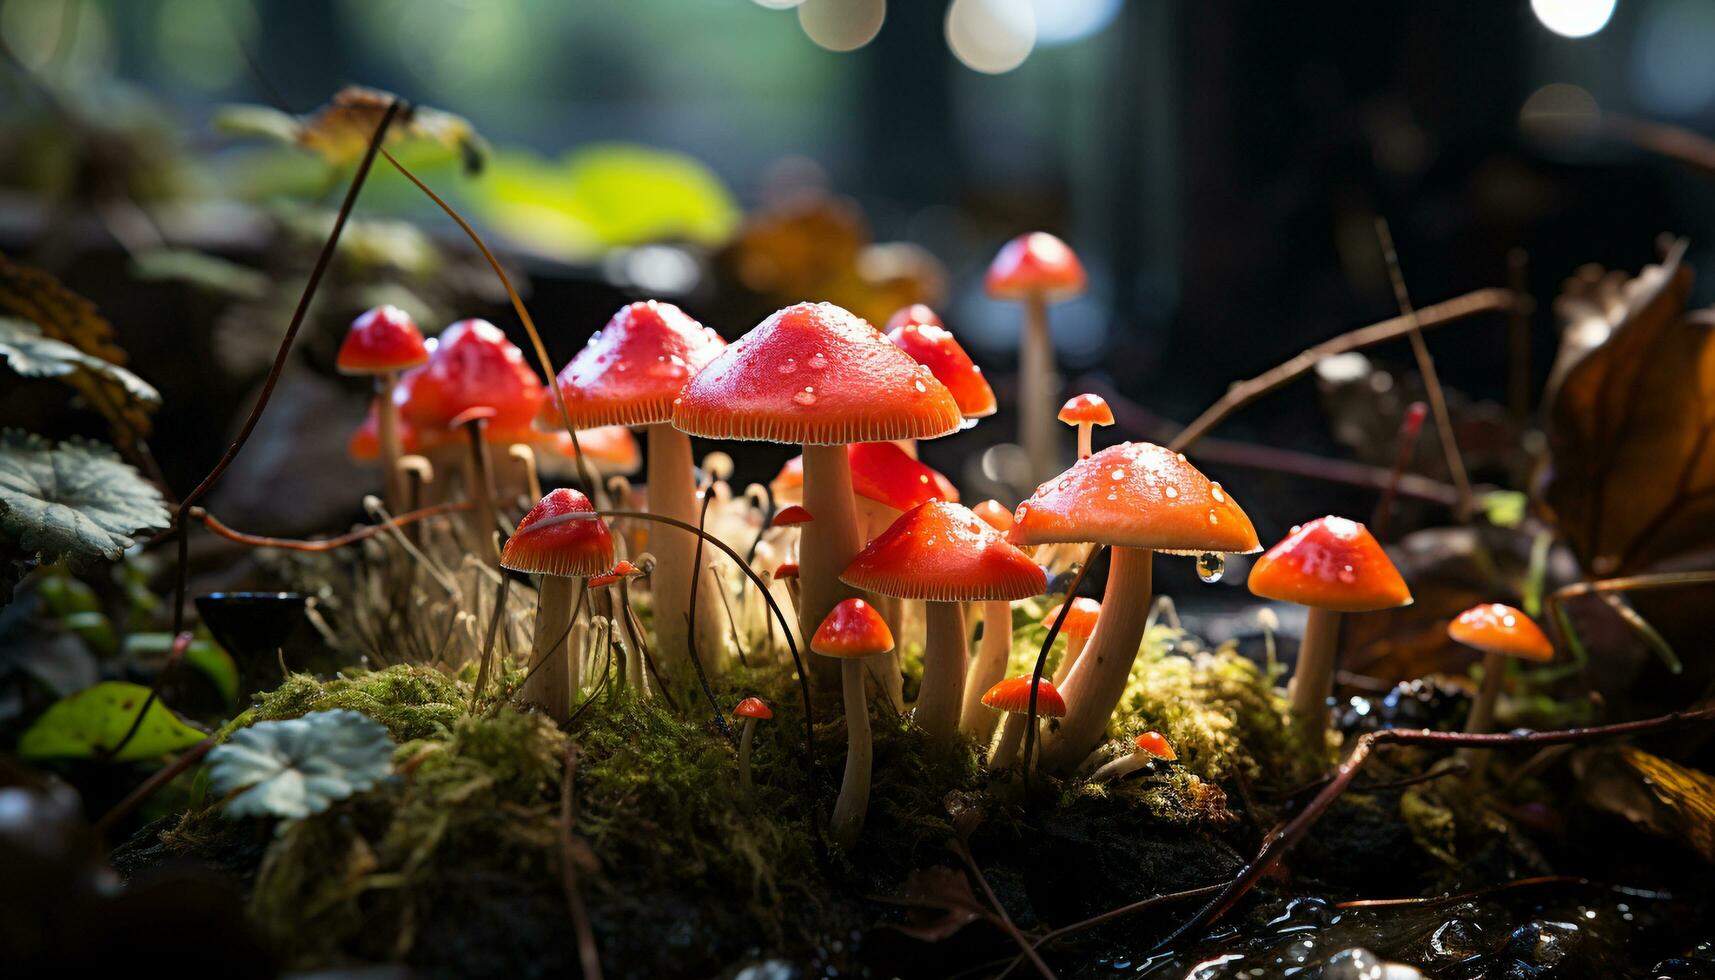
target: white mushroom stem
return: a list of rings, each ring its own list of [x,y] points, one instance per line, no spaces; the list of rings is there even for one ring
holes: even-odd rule
[[[933,740],[945,742],[954,738],[959,720],[968,661],[962,602],[931,602],[926,603],[926,638],[922,681],[913,716],[914,723]]]
[[[873,597],[873,605],[886,623],[895,641],[895,647],[885,655],[869,658],[867,668],[876,686],[898,712],[904,712],[903,677],[902,664],[907,637],[905,630],[907,600],[879,594]],[[854,507],[858,517],[862,543],[867,543],[889,527],[903,512],[871,499],[854,495]]]
[[[999,719],[994,710],[982,704],[982,696],[1005,677],[1011,645],[1011,605],[1005,601],[989,601],[982,603],[983,632],[977,654],[971,664],[965,687],[960,719],[960,731],[984,743],[993,733]]]
[[[527,507],[533,506],[543,495],[539,478],[536,457],[532,447],[522,443],[516,443],[508,446],[508,456],[518,465],[527,499]]]
[[[574,684],[571,660],[571,624],[577,580],[546,574],[540,581],[532,652],[527,667],[529,674],[519,692],[520,699],[538,707],[558,724],[570,718],[571,694]]]
[[[686,619],[690,606],[697,537],[689,532],[663,525],[651,525],[648,539],[658,562],[650,580],[655,606],[654,622],[656,663],[670,685],[690,682],[690,641]],[[667,423],[647,426],[647,495],[650,512],[696,525],[699,518],[690,438]],[[696,649],[706,671],[719,672],[725,661],[725,630],[718,596],[712,588],[697,589]]]
[[[864,670],[860,658],[845,658],[840,663],[844,708],[848,740],[848,752],[840,791],[832,813],[831,836],[837,845],[849,850],[859,838],[865,819],[870,791],[873,748],[867,701],[864,692]]]
[[[413,512],[425,505],[426,490],[434,481],[434,468],[429,458],[419,455],[409,455],[399,458],[394,467],[404,489],[406,509]],[[406,533],[412,543],[421,545],[422,539],[422,523],[411,524]]]
[[[839,601],[862,594],[839,581],[840,575],[862,547],[860,528],[855,510],[848,456],[845,445],[803,445],[803,505],[815,518],[801,527],[798,618],[801,636],[812,637],[820,624]],[[818,683],[830,687],[834,681],[831,663],[823,658],[812,670]]]
[[[1046,299],[1040,294],[1032,294],[1024,302],[1024,329],[1020,344],[1020,440],[1032,468],[1032,479],[1037,482],[1046,481],[1060,470],[1059,456],[1055,449],[1053,431],[1058,422],[1053,403],[1055,383],[1054,353],[1048,324]]]
[[[1113,711],[1121,699],[1144,634],[1152,585],[1152,550],[1116,546],[1111,549],[1111,561],[1101,617],[1060,691],[1069,709],[1057,728],[1045,735],[1038,765],[1048,772],[1069,773],[1104,736]]]
[[[1086,638],[1068,635],[1064,654],[1051,678],[1057,688],[1062,686],[1067,676],[1078,661],[1087,642]]]
[[[1333,690],[1333,680],[1341,613],[1312,607],[1309,611],[1289,692],[1294,722],[1306,736],[1313,739],[1310,744],[1318,746],[1328,726],[1328,700]]]
[[[1494,722],[1494,712],[1504,679],[1506,667],[1504,655],[1487,651],[1482,658],[1482,676],[1478,690],[1471,704],[1465,728],[1466,733],[1479,734],[1491,732]]]
[[[491,569],[499,569],[500,551],[496,530],[495,494],[489,450],[484,434],[487,420],[478,418],[466,423],[470,466],[467,478],[467,491],[473,504],[471,525],[479,541],[477,547]]]
[[[748,716],[744,721],[741,737],[739,756],[739,778],[742,804],[748,813],[754,806],[751,771],[751,758],[754,732],[758,718]]]
[[[992,771],[1002,771],[1013,766],[1018,758],[1028,717],[1028,712],[1007,713],[999,738],[990,754],[988,768]]]
[[[1143,768],[1152,761],[1152,757],[1141,751],[1135,751],[1127,755],[1111,761],[1098,768],[1089,778],[1089,782],[1100,782],[1117,779]]]
[[[376,390],[379,456],[384,482],[383,496],[388,509],[394,514],[403,513],[408,501],[406,486],[397,464],[403,453],[399,427],[399,410],[392,397],[397,379],[397,372],[388,371],[377,375],[375,379]]]
[[[1078,458],[1082,459],[1092,455],[1092,437],[1093,423],[1087,422],[1078,422],[1077,429]]]

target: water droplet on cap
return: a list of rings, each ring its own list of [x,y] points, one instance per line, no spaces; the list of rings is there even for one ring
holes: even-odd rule
[[[1212,584],[1219,582],[1225,573],[1225,557],[1217,553],[1203,553],[1196,558],[1196,572],[1203,583]]]

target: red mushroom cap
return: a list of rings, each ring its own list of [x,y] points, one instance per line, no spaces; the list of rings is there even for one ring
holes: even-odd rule
[[[1187,462],[1184,456],[1148,442],[1118,443],[1083,459],[1039,487],[1031,497],[1019,505],[1008,539],[1016,544],[1078,543],[1089,542],[1183,554],[1211,552],[1246,553],[1261,550],[1248,515],[1220,488]]]
[[[562,369],[556,379],[572,424],[579,428],[609,425],[642,425],[671,421],[674,402],[689,379],[727,347],[724,339],[672,304],[652,300],[632,303],[615,314]],[[551,392],[542,410],[546,425],[562,424]]]
[[[917,303],[899,308],[888,319],[885,328],[889,333],[900,328],[910,326],[927,326],[944,327],[942,319],[932,308],[925,304]]]
[[[612,569],[605,573],[588,579],[586,585],[590,589],[602,588],[616,583],[625,578],[639,574],[639,570],[632,562],[625,560],[621,560],[614,565]]]
[[[1151,730],[1140,734],[1133,740],[1136,750],[1159,759],[1174,761],[1177,757],[1176,750],[1162,733]]]
[[[764,701],[756,697],[747,697],[739,702],[735,707],[733,712],[736,717],[761,720],[771,720],[774,714]]]
[[[391,304],[370,309],[354,320],[343,341],[336,359],[337,370],[349,374],[376,374],[404,370],[424,363],[430,356],[419,329],[409,314]]]
[[[776,312],[728,347],[688,383],[675,406],[673,424],[687,433],[709,437],[825,445],[910,438],[933,438],[959,429],[962,420],[954,397],[935,377],[856,315],[835,305],[802,303]]]
[[[475,405],[461,411],[450,419],[448,423],[448,429],[458,429],[476,421],[485,421],[492,422],[498,414],[496,409],[487,405]]]
[[[456,322],[439,336],[427,362],[407,375],[395,392],[395,400],[405,418],[420,429],[449,428],[453,418],[471,407],[484,406],[494,409],[493,428],[508,432],[522,432],[530,426],[546,392],[520,352],[494,324],[474,319]]]
[[[801,505],[791,505],[777,511],[770,522],[772,527],[783,527],[794,526],[814,521],[813,514]]]
[[[1012,239],[1003,246],[987,270],[984,286],[990,295],[998,299],[1020,300],[1032,295],[1040,295],[1051,302],[1072,298],[1083,293],[1086,287],[1085,270],[1073,250],[1060,238],[1044,232],[1034,232]]]
[[[1064,403],[1058,415],[1058,420],[1069,425],[1086,424],[1101,426],[1112,425],[1115,420],[1111,409],[1107,402],[1099,396],[1091,393],[1078,394]]]
[[[985,692],[981,700],[984,705],[1007,713],[1026,714],[1029,710],[1032,675],[1027,674],[1003,679]],[[1046,677],[1039,681],[1037,688],[1037,713],[1039,717],[1057,718],[1064,717],[1067,712],[1066,703],[1054,684]]]
[[[1409,589],[1383,549],[1362,523],[1328,515],[1294,528],[1290,534],[1255,561],[1249,576],[1249,588],[1258,596],[1341,612],[1360,612],[1408,605],[1412,600]]]
[[[1530,617],[1516,608],[1498,603],[1475,605],[1458,615],[1448,627],[1448,636],[1455,641],[1487,653],[1499,654],[1536,662],[1548,662],[1554,658],[1551,641]]]
[[[773,574],[777,580],[784,580],[798,577],[799,571],[799,567],[797,563],[787,562],[777,566]]]
[[[540,450],[552,453],[553,457],[538,460],[544,472],[552,473],[576,470],[564,465],[553,465],[555,457],[569,461],[577,459],[576,447],[581,446],[588,459],[598,471],[606,473],[633,473],[641,467],[642,459],[640,445],[627,427],[615,425],[578,430],[577,443],[564,431],[548,432],[538,428],[521,433],[497,433],[509,437],[502,440],[491,434],[491,441],[525,442]]]
[[[348,455],[354,460],[362,462],[373,461],[379,458],[380,451],[379,424],[376,401],[372,399],[367,414],[360,425],[349,438],[347,446]],[[398,433],[402,450],[407,453],[421,453],[434,447],[436,440],[424,439],[413,425],[401,418],[398,424]]]
[[[831,657],[863,657],[887,652],[894,647],[894,639],[885,621],[872,605],[860,598],[849,598],[836,605],[814,632],[810,645],[813,652]]]
[[[1101,612],[1101,604],[1096,600],[1082,597],[1072,599],[1072,606],[1061,629],[1068,636],[1087,640],[1093,633]],[[1043,617],[1042,622],[1045,627],[1051,627],[1058,617],[1064,604],[1059,604],[1047,612]]]
[[[973,513],[998,531],[1006,533],[1014,524],[1012,510],[994,499],[988,499],[976,504],[972,509]]]
[[[841,580],[855,588],[901,598],[935,601],[981,601],[1021,599],[1041,594],[1046,587],[1045,572],[1020,550],[1006,542],[1005,537],[961,505],[943,501],[929,501],[905,513],[857,554],[841,575]]]
[[[507,540],[501,559],[502,566],[518,571],[566,577],[599,576],[614,565],[614,545],[606,522],[599,518],[568,519],[534,530],[535,525],[572,513],[594,513],[594,508],[588,498],[576,490],[561,488],[548,493],[519,523],[513,535]]]
[[[894,443],[855,443],[847,446],[848,463],[850,467],[854,494],[902,511],[929,500],[960,501],[959,491],[944,475],[913,458]],[[803,484],[803,461],[800,455],[786,462],[770,484],[771,491],[779,498],[801,489]]]
[[[888,339],[929,370],[953,395],[963,416],[969,420],[994,414],[997,409],[996,396],[982,372],[950,331],[939,325],[938,318],[936,323],[913,322],[894,326],[891,321],[887,335]]]

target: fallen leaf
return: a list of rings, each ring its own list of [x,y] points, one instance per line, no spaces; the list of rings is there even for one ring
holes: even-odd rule
[[[1669,761],[1629,745],[1611,749],[1595,749],[1580,753],[1576,761],[1580,795],[1592,807],[1619,815],[1655,835],[1684,842],[1707,862],[1715,863],[1715,776]]]
[[[0,540],[12,542],[23,551],[49,563],[62,560],[118,559],[139,532],[167,528],[171,520],[159,490],[103,445],[75,439],[55,445],[42,438],[13,429],[0,432]]]
[[[295,144],[315,152],[338,167],[354,163],[364,154],[390,103],[397,97],[390,93],[360,86],[349,86],[337,92],[326,106],[301,119],[266,107],[250,105],[225,106],[216,113],[214,124],[217,129],[230,134],[262,137]],[[426,143],[458,154],[467,174],[480,173],[487,158],[487,147],[468,119],[429,107],[404,103],[386,140],[390,146],[413,142]]]
[[[112,325],[99,314],[92,303],[68,289],[46,272],[14,263],[0,255],[0,310],[36,324],[43,337],[68,344],[92,358],[122,367],[126,362],[125,352],[114,342]],[[141,398],[126,382],[125,377],[136,378],[128,372],[123,376],[86,369],[67,376],[68,380],[108,422],[117,443],[128,448],[134,439],[147,436],[151,428],[151,414],[159,399]]]
[[[893,926],[899,931],[925,942],[937,942],[947,939],[972,922],[988,915],[976,898],[966,875],[958,870],[943,866],[932,866],[915,870],[907,877],[904,893],[898,901],[911,908],[908,923]]]
[[[1635,573],[1715,545],[1715,309],[1686,312],[1693,276],[1681,261],[1686,243],[1677,242],[1661,265],[1651,265],[1629,280],[1588,267],[1568,282],[1554,307],[1563,327],[1562,347],[1544,401],[1550,460],[1536,488],[1537,500],[1591,575],[1608,576]]]
[[[16,750],[24,759],[85,758],[99,756],[121,741],[130,729],[151,691],[146,686],[110,680],[57,701],[23,733]],[[152,758],[199,743],[206,734],[184,723],[158,699],[151,703],[140,727],[114,761],[136,761]]]

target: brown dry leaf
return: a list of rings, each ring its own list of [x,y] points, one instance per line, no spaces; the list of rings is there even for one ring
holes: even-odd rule
[[[353,163],[363,156],[388,107],[396,97],[390,93],[360,86],[348,86],[335,94],[329,104],[303,120],[296,133],[297,143],[320,154],[337,166]],[[406,104],[388,137],[389,145],[415,140],[424,141],[458,153],[467,172],[476,173],[482,170],[487,148],[467,119],[429,107]]]
[[[1631,280],[1588,267],[1568,281],[1554,308],[1563,325],[1562,349],[1544,402],[1551,461],[1537,484],[1537,498],[1589,573],[1604,576],[1634,573],[1715,545],[1715,310],[1685,311],[1693,276],[1681,262],[1686,243],[1677,241],[1662,264],[1649,266]]]
[[[1715,777],[1656,756],[1630,745],[1611,749],[1595,749],[1579,755],[1576,766],[1580,779],[1580,794],[1589,805],[1622,816],[1642,828],[1663,837],[1683,841],[1706,861],[1715,863]]]
[[[44,336],[72,345],[84,353],[123,367],[128,357],[115,341],[112,326],[89,301],[71,291],[45,271],[13,262],[0,254],[0,310],[36,323]],[[126,449],[150,433],[153,404],[116,378],[92,371],[80,371],[65,378],[108,421],[116,443]]]
[[[948,938],[973,921],[986,917],[987,913],[977,899],[965,874],[949,867],[932,866],[913,871],[907,878],[904,894],[899,901],[912,909],[907,923],[893,926],[900,931],[925,942],[937,942]]]

